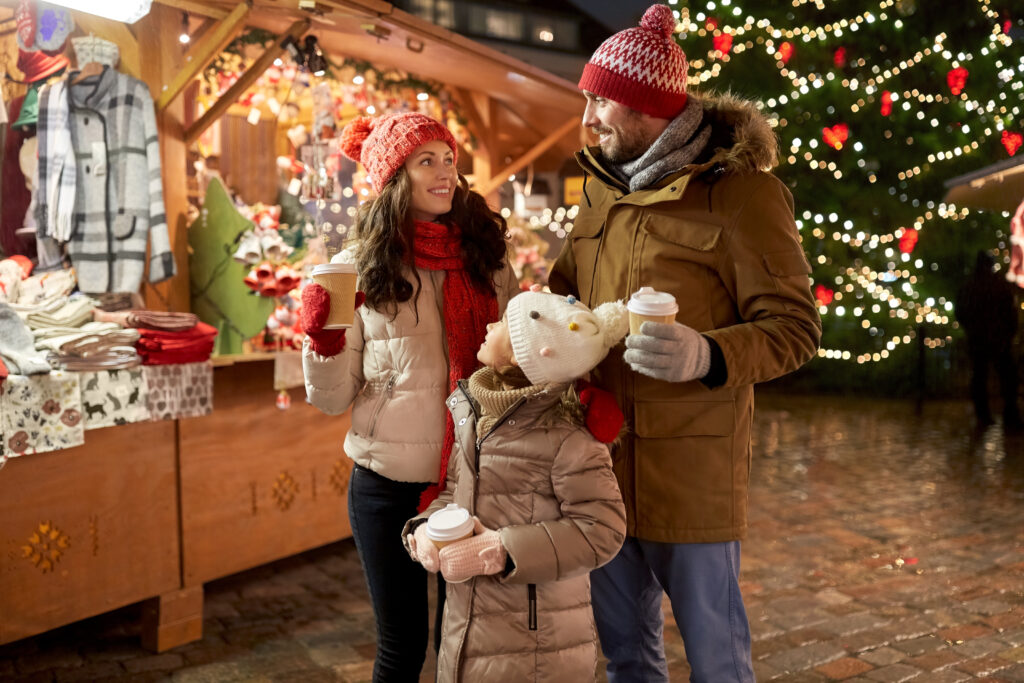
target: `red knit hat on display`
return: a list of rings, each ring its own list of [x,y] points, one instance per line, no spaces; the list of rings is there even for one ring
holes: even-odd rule
[[[685,108],[688,64],[685,54],[672,37],[677,22],[672,11],[667,5],[653,5],[645,13],[638,27],[620,31],[603,42],[594,53],[584,68],[578,87],[599,96],[622,104],[630,108],[657,118],[672,119]]]
[[[27,83],[33,83],[48,78],[69,66],[69,60],[62,54],[55,56],[50,56],[40,51],[32,51],[20,50],[17,62],[17,68],[24,74],[23,81]]]
[[[341,150],[347,157],[362,164],[366,170],[373,188],[378,194],[417,147],[434,140],[442,140],[451,148],[457,162],[458,153],[456,139],[444,124],[428,116],[418,113],[398,113],[385,115],[378,118],[358,117],[345,127],[341,136]]]

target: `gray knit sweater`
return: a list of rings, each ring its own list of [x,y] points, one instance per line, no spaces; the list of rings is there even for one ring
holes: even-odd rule
[[[170,246],[163,199],[159,144],[153,102],[146,84],[106,66],[102,74],[69,87],[70,128],[77,164],[77,183],[72,237],[66,248],[76,270],[80,290],[89,293],[138,291],[147,260],[147,240],[150,248],[148,260],[150,282],[157,282],[175,275],[175,266]],[[72,72],[68,78],[73,81],[78,72]]]

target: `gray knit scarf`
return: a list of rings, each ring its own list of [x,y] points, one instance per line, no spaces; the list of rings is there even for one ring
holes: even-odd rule
[[[622,180],[628,183],[631,193],[646,188],[667,175],[681,169],[694,161],[706,146],[711,135],[711,124],[701,125],[703,121],[703,107],[696,98],[690,97],[683,111],[672,120],[663,132],[645,153],[636,159],[619,164],[610,164],[611,169]]]

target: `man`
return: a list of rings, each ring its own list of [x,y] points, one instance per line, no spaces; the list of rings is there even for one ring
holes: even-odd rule
[[[616,396],[631,427],[614,454],[614,466],[627,511],[628,539],[616,559],[592,575],[593,603],[609,681],[668,681],[662,638],[661,595],[667,591],[696,682],[753,681],[749,628],[738,585],[740,541],[746,533],[753,385],[795,370],[814,355],[820,339],[820,322],[810,290],[809,269],[795,226],[791,193],[767,169],[776,163],[777,141],[768,123],[753,104],[729,96],[699,100],[686,94],[687,59],[672,37],[675,21],[668,6],[654,5],[638,27],[615,34],[596,50],[578,83],[588,100],[583,123],[599,135],[599,144],[576,154],[586,176],[580,214],[549,279],[552,291],[575,295],[588,305],[625,298],[645,285],[674,295],[680,307],[675,324],[646,323],[594,371],[593,382]]]

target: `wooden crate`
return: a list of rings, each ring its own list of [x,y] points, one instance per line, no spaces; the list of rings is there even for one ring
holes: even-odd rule
[[[259,360],[214,369],[214,411],[210,416],[179,421],[181,506],[184,586],[192,586],[348,537],[351,533],[347,515],[347,484],[352,465],[341,447],[350,422],[348,414],[329,417],[306,403],[303,389],[291,389],[291,408],[281,411],[275,405],[272,362]]]
[[[75,448],[11,459],[0,473],[0,644],[16,640],[158,595],[171,593],[180,587],[178,523],[175,460],[175,422],[148,422],[88,431],[85,444]]]

